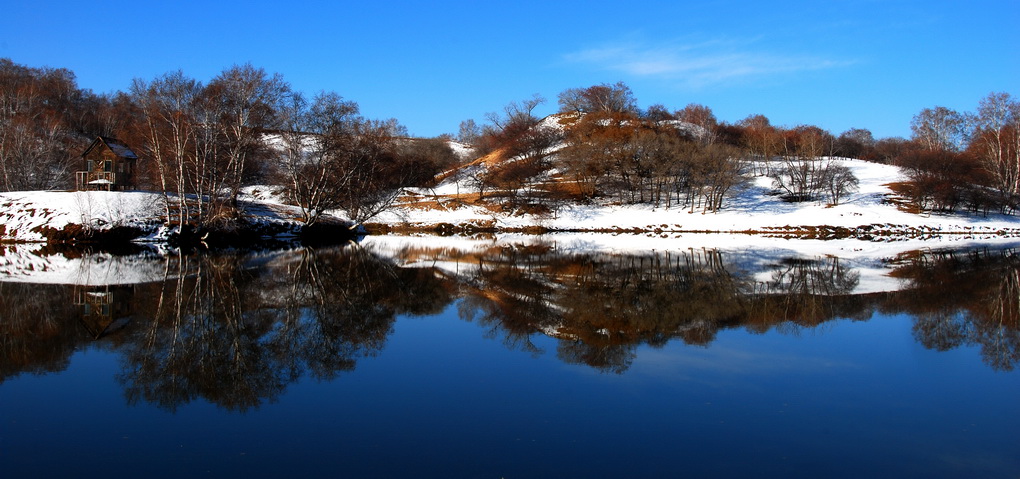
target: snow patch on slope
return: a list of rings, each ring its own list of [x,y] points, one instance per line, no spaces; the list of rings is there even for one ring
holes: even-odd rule
[[[375,218],[374,222],[392,225],[420,226],[447,223],[486,223],[498,228],[524,228],[538,226],[556,230],[625,230],[727,232],[765,231],[771,229],[791,229],[803,226],[825,226],[851,228],[872,225],[881,226],[884,231],[908,235],[954,233],[992,235],[1002,231],[1020,234],[1020,217],[999,214],[982,215],[965,213],[945,214],[916,214],[903,211],[886,200],[895,196],[888,184],[907,180],[898,167],[850,159],[837,159],[854,173],[860,184],[859,190],[834,207],[820,201],[791,203],[772,193],[771,179],[758,176],[726,200],[723,210],[713,213],[704,213],[698,209],[657,207],[645,204],[571,204],[560,207],[553,214],[541,215],[495,212],[479,207],[461,205],[446,196],[479,192],[468,174],[452,176],[435,188],[407,190],[417,195],[440,202],[444,207],[426,209],[409,204],[397,207]]]

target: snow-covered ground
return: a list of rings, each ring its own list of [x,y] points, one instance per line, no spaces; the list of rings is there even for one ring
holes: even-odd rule
[[[72,192],[40,191],[21,191],[17,192],[0,193],[0,240],[7,242],[41,242],[47,240],[39,229],[44,228],[62,229],[71,223],[99,229],[121,226],[137,227],[149,233],[144,239],[160,242],[166,232],[161,227],[165,213],[165,199],[161,193],[145,192],[76,191]],[[299,208],[284,204],[278,188],[263,186],[252,186],[244,189],[240,197],[245,213],[257,221],[266,222],[292,222],[300,216]]]
[[[910,235],[952,233],[984,235],[1004,231],[1014,233],[1020,232],[1020,218],[1006,215],[983,215],[960,213],[948,215],[908,213],[882,200],[895,196],[887,184],[907,180],[898,167],[848,159],[841,162],[853,171],[860,183],[859,190],[837,206],[829,206],[821,202],[790,203],[768,193],[772,190],[770,178],[759,177],[727,199],[722,210],[715,213],[690,212],[687,208],[658,208],[647,205],[569,205],[561,207],[555,214],[542,216],[495,213],[481,207],[459,205],[451,198],[455,195],[476,192],[464,178],[451,178],[433,189],[419,189],[411,191],[428,199],[438,199],[444,208],[423,209],[416,206],[394,207],[372,221],[392,225],[420,226],[447,223],[452,224],[475,223],[501,228],[523,228],[537,226],[555,230],[586,230],[639,229],[643,230],[725,232],[764,231],[777,228],[792,229],[803,226],[824,226],[854,228],[870,225],[880,226],[883,231]]]
[[[18,192],[0,193],[0,239],[8,241],[44,241],[45,237],[37,230],[43,226],[60,230],[69,224],[76,224],[100,228],[114,226],[139,226],[161,222],[161,213],[163,209],[163,198],[160,194],[141,192],[108,192],[104,191],[76,192],[24,191]]]
[[[561,231],[609,231],[638,230],[647,235],[666,235],[679,232],[772,232],[778,235],[791,233],[803,227],[865,228],[875,232],[875,239],[936,238],[950,233],[968,240],[1020,234],[1020,217],[995,214],[986,216],[966,213],[946,214],[914,214],[903,211],[885,200],[894,196],[888,184],[906,179],[897,167],[854,160],[841,160],[859,179],[860,189],[836,207],[819,202],[789,203],[770,193],[772,189],[769,178],[759,177],[727,199],[722,210],[714,213],[692,212],[685,208],[658,208],[647,205],[565,205],[549,216],[495,212],[480,206],[467,206],[455,200],[454,195],[474,192],[465,175],[453,175],[436,188],[410,190],[423,202],[433,203],[432,207],[410,204],[397,205],[370,221],[394,226],[427,227],[439,224],[471,224],[507,230],[535,227]],[[140,227],[150,231],[149,240],[159,241],[157,229],[164,210],[163,196],[155,192],[20,192],[0,193],[0,240],[26,242],[46,240],[38,229],[45,227],[60,229],[72,223],[101,228],[120,225]],[[266,222],[294,222],[300,215],[296,207],[284,204],[278,188],[260,186],[247,188],[242,197],[249,215]]]

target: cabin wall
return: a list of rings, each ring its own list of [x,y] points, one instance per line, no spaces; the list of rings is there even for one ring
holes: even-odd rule
[[[112,189],[120,190],[131,189],[134,185],[134,177],[135,161],[131,159],[125,159],[118,156],[104,145],[93,149],[85,155],[83,155],[82,166],[82,171],[98,174],[101,173],[114,173],[115,182]]]

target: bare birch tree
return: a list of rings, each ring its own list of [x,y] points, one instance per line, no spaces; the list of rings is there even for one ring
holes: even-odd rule
[[[1007,93],[991,93],[980,102],[974,120],[974,130],[970,148],[980,160],[984,169],[989,173],[995,187],[1007,198],[1007,202],[1012,204],[1020,194],[1020,103]]]

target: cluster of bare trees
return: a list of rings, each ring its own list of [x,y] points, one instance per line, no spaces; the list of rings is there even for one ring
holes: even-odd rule
[[[647,203],[659,206],[700,208],[708,212],[721,208],[726,194],[744,180],[745,154],[733,146],[715,142],[716,119],[709,108],[694,104],[672,113],[659,104],[641,113],[631,90],[623,82],[568,89],[559,94],[560,117],[554,121],[541,121],[531,112],[545,100],[538,96],[528,100],[509,104],[502,113],[488,115],[489,124],[479,129],[472,120],[461,124],[461,141],[475,140],[483,153],[498,151],[505,160],[476,174],[475,183],[483,193],[487,188],[515,206],[534,203],[548,204],[548,200],[590,201],[600,196],[624,203]],[[555,172],[559,181],[541,181]]]
[[[535,181],[552,168],[551,157],[552,150],[562,139],[562,133],[558,128],[545,124],[534,114],[534,110],[546,100],[538,94],[524,100],[511,102],[504,107],[502,112],[487,113],[488,123],[479,129],[471,119],[461,124],[460,139],[464,141],[474,137],[478,155],[495,154],[505,161],[491,163],[488,168],[471,168],[469,181],[479,190],[480,196],[484,196],[485,190],[498,191],[501,198],[507,206],[516,207],[529,203],[542,196],[539,189],[533,188]]]
[[[279,160],[276,175],[280,183],[286,184],[294,200],[301,208],[306,224],[314,224],[326,210],[343,209],[356,224],[377,214],[394,200],[402,186],[426,183],[440,170],[457,160],[447,145],[435,141],[401,138],[402,128],[394,121],[372,121],[359,116],[358,104],[343,99],[335,93],[324,92],[317,95],[309,102],[300,94],[291,95],[282,109],[283,127],[279,134]]]
[[[837,137],[817,126],[803,125],[791,128],[774,127],[764,115],[752,115],[734,125],[719,125],[717,134],[723,140],[740,147],[755,160],[755,174],[772,177],[774,187],[785,200],[797,202],[802,201],[823,200],[830,204],[837,204],[857,189],[859,182],[850,169],[844,166],[836,157],[861,158],[876,146],[871,132],[865,129],[851,129]]]
[[[301,208],[306,224],[315,224],[327,210],[342,209],[356,224],[376,215],[396,197],[399,187],[424,182],[455,159],[451,151],[439,149],[425,140],[408,140],[406,130],[394,120],[369,120],[359,115],[358,105],[332,92],[322,92],[310,100],[292,89],[279,75],[269,75],[262,69],[245,65],[230,67],[205,86],[177,71],[148,82],[136,80],[131,89],[132,103],[138,107],[136,124],[145,126],[133,136],[147,158],[152,158],[160,189],[175,193],[166,213],[182,222],[213,223],[234,213],[239,192],[244,185],[269,181],[285,185],[292,200]],[[433,146],[418,151],[406,145],[421,143]]]
[[[992,93],[980,101],[975,112],[960,112],[944,107],[927,108],[918,113],[911,122],[912,138],[900,151],[895,161],[907,170],[911,180],[906,190],[915,204],[920,208],[949,211],[961,208],[984,212],[995,210],[1011,213],[1020,208],[1020,114],[1020,102],[1007,93]]]
[[[762,163],[767,175],[772,178],[774,185],[788,201],[805,201],[823,199],[830,204],[836,205],[845,197],[857,189],[859,181],[850,169],[834,158],[836,147],[836,139],[826,131],[814,126],[802,126],[786,131],[781,138],[779,162],[767,161]]]
[[[249,64],[230,67],[205,84],[176,70],[150,80],[134,79],[128,91],[99,96],[77,87],[73,73],[64,69],[31,69],[0,58],[0,191],[69,188],[81,151],[98,135],[117,137],[127,143],[141,157],[139,187],[165,192],[167,222],[204,226],[231,224],[238,216],[238,199],[243,186],[272,182],[285,185],[287,194],[302,208],[305,223],[314,224],[326,210],[343,209],[355,223],[375,215],[395,196],[401,186],[426,185],[440,172],[459,160],[443,140],[408,138],[407,130],[395,120],[375,121],[360,116],[357,104],[326,91],[309,100],[281,77]]]
[[[589,199],[598,196],[614,197],[620,203],[648,203],[656,206],[702,208],[705,212],[721,209],[726,194],[743,180],[745,164],[742,153],[732,146],[699,140],[671,122],[653,121],[619,112],[602,114],[589,114],[568,128],[566,145],[560,155],[563,171],[574,180],[579,197]]]
[[[78,89],[74,74],[67,69],[31,68],[16,64],[8,59],[0,58],[0,191],[49,189],[65,187],[71,174],[75,155],[80,153],[76,133],[88,128],[96,97]]]
[[[202,224],[224,220],[231,216],[242,185],[257,177],[269,151],[264,132],[277,126],[279,106],[290,92],[290,86],[278,75],[269,75],[264,70],[245,65],[228,68],[205,86],[179,71],[166,74],[151,81],[136,79],[132,84],[129,95],[132,118],[127,134],[129,143],[151,162],[150,177],[168,197],[166,215],[182,224],[196,222]]]
[[[972,117],[972,131],[968,149],[978,160],[989,175],[991,184],[1003,196],[1002,203],[1008,208],[1014,210],[1020,207],[1020,102],[1006,93],[990,93],[979,105],[976,112]]]
[[[508,105],[501,114],[488,114],[489,124],[479,128],[472,119],[462,123],[458,139],[478,145],[482,154],[499,151],[504,160],[474,174],[474,184],[482,191],[508,200],[516,206],[550,200],[592,201],[601,198],[620,203],[643,203],[665,208],[680,207],[712,212],[723,208],[726,197],[755,173],[773,177],[777,189],[789,201],[824,200],[835,205],[856,189],[858,182],[851,170],[834,160],[833,156],[873,155],[877,144],[869,130],[853,129],[837,137],[815,126],[803,126],[787,129],[772,126],[766,117],[756,114],[734,125],[719,122],[709,107],[693,103],[673,112],[659,103],[641,111],[630,88],[621,83],[567,89],[558,96],[559,114],[554,120],[541,121],[531,112],[544,101],[540,96]]]

